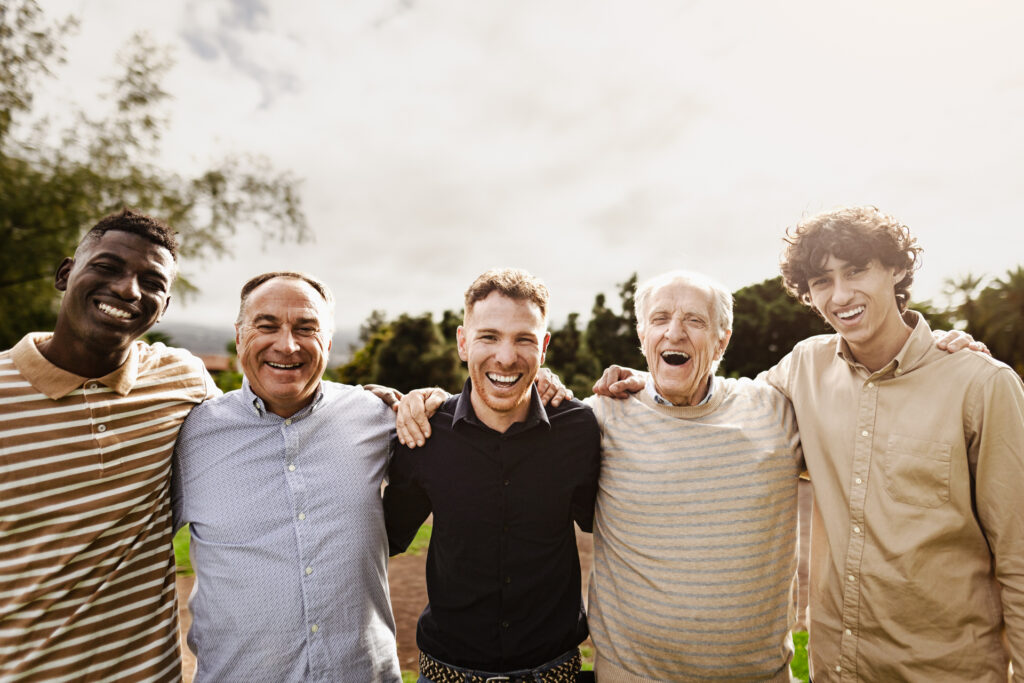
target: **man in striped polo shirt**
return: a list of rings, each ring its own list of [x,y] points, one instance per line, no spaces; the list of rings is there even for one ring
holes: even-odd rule
[[[0,654],[0,679],[7,681],[38,680],[103,680],[136,681],[179,680],[181,672],[169,499],[170,459],[178,429],[192,407],[217,392],[200,361],[186,352],[137,341],[166,311],[176,270],[176,239],[167,225],[127,209],[100,221],[84,236],[73,258],[66,258],[56,272],[55,286],[64,293],[54,333],[29,333],[14,348],[0,353]]]

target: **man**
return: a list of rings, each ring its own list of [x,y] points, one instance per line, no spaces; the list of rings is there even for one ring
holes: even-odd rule
[[[137,341],[165,313],[176,272],[177,244],[171,229],[146,215],[129,210],[102,219],[82,238],[73,258],[65,258],[56,271],[55,286],[64,293],[53,334],[28,333],[14,348],[0,355],[0,578],[0,680],[180,680],[181,670],[168,491],[172,448],[180,426],[190,408],[217,392],[200,362],[187,352]]]
[[[1015,681],[1024,680],[1024,510],[1011,483],[1024,480],[1024,394],[1020,379],[1007,366],[983,355],[941,352],[922,316],[906,308],[920,249],[905,225],[872,207],[852,207],[812,216],[789,233],[782,268],[787,287],[826,319],[838,332],[806,340],[763,376],[788,396],[794,405],[809,473],[815,487],[810,566],[810,653],[813,680],[1007,681],[1007,660],[1013,659]],[[618,383],[619,369],[612,368],[594,389],[616,393],[643,385],[634,378]]]
[[[468,365],[469,376],[462,393],[446,401],[432,421],[435,435],[422,451],[396,449],[383,498],[392,555],[405,549],[428,514],[435,515],[426,571],[429,602],[418,623],[421,683],[457,680],[506,680],[573,681],[580,668],[579,644],[587,635],[573,522],[590,532],[599,462],[599,436],[592,412],[575,400],[545,409],[533,384],[550,338],[546,330],[548,290],[539,280],[521,270],[491,270],[478,277],[466,292],[464,324],[457,331],[458,353]]]
[[[384,404],[360,388],[320,380],[328,359],[333,329],[333,296],[320,281],[297,272],[276,272],[259,275],[243,285],[236,327],[236,344],[244,375],[243,387],[198,407],[184,424],[175,454],[173,496],[175,527],[190,523],[192,562],[198,579],[189,604],[194,618],[187,640],[197,657],[196,681],[259,680],[401,681],[387,579],[387,546],[380,492],[387,464],[393,416]]]
[[[767,374],[767,379],[793,400],[815,495],[811,552],[810,643],[812,674],[815,680],[1007,681],[1007,660],[1013,658],[1014,680],[1024,681],[1024,511],[1017,485],[1024,480],[1024,385],[1007,365],[975,353],[947,354],[935,348],[927,322],[906,306],[920,249],[905,225],[872,207],[851,207],[808,218],[789,233],[781,267],[787,288],[826,319],[838,334],[807,339]]]

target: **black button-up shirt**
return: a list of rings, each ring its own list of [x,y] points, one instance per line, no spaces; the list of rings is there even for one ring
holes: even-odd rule
[[[528,417],[500,434],[478,420],[470,403],[471,383],[467,381],[462,393],[449,399],[431,420],[432,436],[422,448],[410,450],[398,444],[390,466],[384,505],[391,555],[404,551],[431,511],[435,520],[425,568],[429,603],[418,621],[417,644],[427,654],[453,665],[499,673],[538,666],[575,647],[588,636],[580,585],[580,571],[573,520],[585,531],[591,531],[600,459],[600,434],[593,412],[576,400],[544,408],[534,387]]]

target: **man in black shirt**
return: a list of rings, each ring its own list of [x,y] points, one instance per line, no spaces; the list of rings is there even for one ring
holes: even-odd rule
[[[524,271],[508,269],[484,272],[466,291],[464,324],[458,330],[458,351],[471,373],[461,394],[449,398],[431,420],[433,438],[415,452],[398,445],[391,464],[384,503],[391,555],[404,551],[431,511],[435,521],[425,569],[429,602],[420,618],[417,632],[422,683],[463,680],[465,675],[508,676],[507,680],[574,681],[580,665],[578,645],[588,636],[580,585],[580,568],[572,521],[591,532],[600,456],[600,434],[592,411],[574,399],[545,409],[533,384],[550,337],[546,330],[548,292],[543,283]]]

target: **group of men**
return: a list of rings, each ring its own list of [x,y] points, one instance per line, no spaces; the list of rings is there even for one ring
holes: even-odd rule
[[[1015,491],[1024,480],[1024,384],[1010,368],[980,353],[943,351],[922,316],[906,308],[919,249],[904,225],[870,206],[814,215],[789,232],[782,267],[787,289],[826,318],[837,333],[806,340],[756,381],[715,376],[733,329],[730,292],[703,275],[675,271],[645,282],[636,293],[638,335],[650,372],[634,373],[612,366],[583,404],[534,386],[547,346],[547,288],[531,274],[510,269],[485,272],[467,289],[457,348],[470,373],[462,393],[413,392],[399,405],[397,429],[390,409],[369,391],[322,380],[334,326],[333,297],[318,279],[288,270],[260,275],[243,286],[235,329],[244,387],[220,396],[197,359],[182,351],[137,340],[164,314],[177,270],[174,232],[156,220],[129,210],[101,220],[57,270],[55,285],[65,293],[53,334],[30,334],[0,357],[0,564],[0,680],[176,680],[181,677],[171,542],[172,530],[189,523],[196,575],[189,643],[199,659],[195,680],[289,680],[400,681],[386,573],[387,555],[404,549],[429,513],[435,524],[427,559],[428,604],[418,625],[421,681],[572,681],[580,674],[579,642],[592,635],[599,681],[789,680],[796,556],[797,476],[806,469],[814,485],[809,607],[811,672],[815,681],[989,681],[1024,680],[1024,510]],[[584,611],[573,525],[595,534],[588,610]]]

